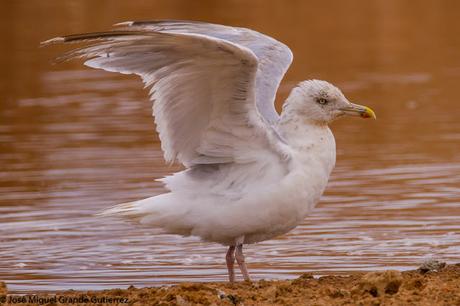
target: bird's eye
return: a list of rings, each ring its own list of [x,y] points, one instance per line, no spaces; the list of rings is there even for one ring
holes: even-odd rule
[[[324,105],[328,103],[329,101],[325,98],[317,98],[316,102],[317,100],[317,104],[318,103],[322,105]]]

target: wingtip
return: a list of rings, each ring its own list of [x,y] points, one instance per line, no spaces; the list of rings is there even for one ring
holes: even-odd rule
[[[65,42],[65,38],[63,37],[56,37],[42,42],[41,41],[40,46],[46,46],[48,45],[61,43]]]
[[[134,21],[126,21],[124,22],[116,23],[112,26],[117,27],[125,26],[129,27],[133,25],[134,23]]]

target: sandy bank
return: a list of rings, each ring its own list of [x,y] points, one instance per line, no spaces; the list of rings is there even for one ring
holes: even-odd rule
[[[391,271],[364,273],[355,273],[349,276],[325,276],[318,279],[313,278],[311,274],[305,274],[294,280],[274,281],[261,280],[256,282],[231,284],[225,283],[185,283],[169,287],[147,288],[134,288],[84,292],[78,291],[68,291],[52,295],[26,296],[25,303],[8,303],[8,299],[16,297],[11,295],[6,297],[7,301],[2,305],[37,305],[42,301],[41,305],[219,305],[431,305],[460,305],[460,264],[446,266],[438,271],[409,271],[405,272]],[[0,284],[0,293],[5,299],[6,288]]]

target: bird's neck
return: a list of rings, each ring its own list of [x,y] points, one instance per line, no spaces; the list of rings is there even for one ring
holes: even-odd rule
[[[282,114],[277,126],[277,129],[280,133],[283,138],[292,146],[302,145],[302,146],[317,142],[318,140],[331,134],[330,130],[327,124],[322,122],[318,122],[302,116],[295,112],[289,112],[289,110],[285,110]]]
[[[323,170],[326,178],[327,178],[335,165],[336,151],[334,136],[326,123],[322,123],[311,120],[307,117],[304,117],[299,113],[285,108],[277,125],[277,129],[284,140],[291,149],[296,160],[302,164],[307,165],[310,170],[313,167]]]

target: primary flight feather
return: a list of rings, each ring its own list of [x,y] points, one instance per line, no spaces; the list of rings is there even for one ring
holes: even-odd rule
[[[48,40],[42,44],[85,42],[86,46],[70,51],[59,57],[58,61],[86,57],[85,65],[114,72],[139,75],[150,90],[150,97],[153,103],[153,113],[165,160],[169,162],[179,161],[187,169],[162,179],[168,192],[139,201],[118,205],[106,210],[101,214],[125,217],[162,229],[166,233],[197,236],[206,241],[217,242],[229,246],[226,258],[230,282],[235,280],[233,266],[236,259],[245,280],[249,279],[242,248],[244,244],[259,242],[285,233],[299,225],[317,203],[325,188],[336,159],[335,140],[327,124],[342,115],[356,115],[365,118],[376,116],[370,108],[350,103],[338,88],[324,81],[314,80],[303,81],[290,92],[280,117],[274,107],[275,96],[280,82],[292,61],[292,53],[287,46],[270,37],[249,29],[200,22],[165,20],[121,23],[112,31],[64,36]]]

